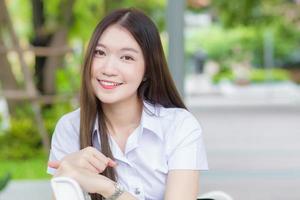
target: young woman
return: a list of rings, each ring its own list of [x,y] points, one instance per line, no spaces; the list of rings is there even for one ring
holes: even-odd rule
[[[168,69],[158,31],[153,22],[143,12],[133,9],[121,9],[113,12],[104,18],[97,26],[90,41],[86,54],[83,69],[80,108],[63,116],[58,122],[52,138],[52,144],[48,166],[48,173],[58,176],[66,176],[75,179],[83,189],[91,194],[93,200],[97,199],[140,200],[195,200],[198,194],[199,184],[199,170],[207,170],[206,155],[202,139],[201,127],[193,115],[186,108],[177,91]]]

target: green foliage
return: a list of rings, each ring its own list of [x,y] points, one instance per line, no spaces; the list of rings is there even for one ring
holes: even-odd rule
[[[140,9],[147,13],[157,24],[161,31],[165,26],[164,20],[165,16],[165,9],[166,1],[160,0],[145,1],[137,0],[128,0],[118,1],[114,0],[110,1],[106,0],[76,0],[73,9],[73,23],[71,27],[70,34],[70,38],[79,38],[86,42],[90,37],[93,31],[97,24],[104,16],[108,12],[112,10],[120,8],[133,7]],[[61,14],[60,12],[61,0],[54,0],[52,1],[45,1],[45,5],[47,14],[48,27],[55,27],[59,23]]]
[[[215,9],[221,18],[223,23],[226,27],[232,27],[238,25],[247,25],[256,23],[263,17],[260,4],[261,4],[261,0],[230,0],[232,1],[224,0],[215,0],[213,1],[212,2],[213,6],[212,4],[213,9]]]
[[[45,108],[43,111],[43,115],[44,121],[47,131],[50,135],[51,136],[54,131],[57,121],[65,114],[73,110],[75,110],[74,109],[71,104],[67,103],[60,103],[58,104],[54,104],[53,106],[49,108]]]
[[[37,127],[35,123],[33,114],[31,108],[29,104],[23,104],[22,107],[17,108],[16,111],[11,119],[11,126],[9,130],[5,131],[0,136],[0,160],[13,159],[27,159],[36,157],[43,154],[41,138],[38,132]],[[54,130],[56,124],[59,118],[64,114],[71,111],[73,109],[69,103],[59,103],[61,104],[56,104],[49,108],[43,108],[43,115],[45,126],[50,138]]]
[[[62,94],[73,94],[79,91],[80,86],[80,82],[81,78],[79,72],[77,71],[80,71],[73,68],[67,67],[65,68],[61,68],[56,71],[56,89],[57,93]]]
[[[73,37],[80,38],[84,41],[87,41],[91,36],[92,32],[96,26],[97,24],[104,15],[105,12],[104,7],[104,0],[76,0],[74,6],[73,11],[74,15],[73,26],[72,25],[70,36]]]
[[[207,53],[208,59],[214,60],[223,63],[229,60],[234,60],[239,61],[252,52],[258,48],[258,38],[257,33],[255,29],[250,27],[238,27],[235,29],[226,30],[218,26],[211,26],[211,27],[199,29],[191,30],[187,37],[187,45],[186,47],[188,56],[192,56],[198,49],[203,49]]]
[[[49,178],[50,176],[46,174],[47,162],[48,157],[42,148],[42,142],[36,126],[30,104],[25,103],[16,107],[15,112],[11,118],[11,128],[0,135],[0,175],[9,172],[12,176],[13,179],[34,179]],[[50,139],[58,120],[62,115],[73,110],[72,106],[68,103],[59,103],[52,106],[43,108],[43,116],[45,125]]]
[[[33,158],[21,160],[14,160],[8,159],[10,160],[1,160],[0,163],[0,174],[4,174],[8,172],[11,174],[12,179],[49,179],[51,176],[46,173],[48,156],[44,154],[40,156],[36,156]]]
[[[229,67],[222,67],[220,71],[220,72],[215,75],[214,75],[212,79],[213,83],[218,83],[222,81],[233,81],[235,79],[234,75],[232,71]]]
[[[151,16],[151,17],[157,24],[161,32],[165,27],[165,11],[166,1],[162,0],[143,1],[139,0],[121,0],[123,1],[115,0],[74,0],[73,11],[72,24],[70,28],[68,40],[69,39],[79,38],[84,44],[90,37],[94,28],[106,13],[114,9],[128,7],[135,7],[141,9]],[[15,1],[7,1],[8,8],[19,37],[23,38],[25,42],[33,34],[32,11],[32,5],[31,1],[13,0]],[[63,12],[63,6],[69,1],[65,0],[53,0],[49,1],[43,1],[45,16],[45,26],[43,31],[50,32],[55,32],[62,22]]]
[[[47,18],[47,23],[52,24],[56,24],[57,20],[58,22],[58,17],[61,11],[60,5],[62,0],[53,0],[49,1],[44,1],[44,10],[46,14]]]
[[[281,22],[279,22],[273,26],[274,28],[274,46],[275,50],[274,51],[275,57],[278,61],[278,65],[282,65],[287,63],[296,61],[293,56],[296,52],[298,59],[299,62],[300,60],[300,53],[299,55],[300,47],[300,29],[298,30],[293,27],[295,25]]]
[[[194,53],[199,49],[201,49],[205,51],[209,59],[214,60],[222,64],[227,64],[233,61],[241,61],[245,59],[250,59],[252,64],[257,67],[261,67],[265,64],[263,63],[264,35],[266,31],[270,32],[273,36],[274,56],[276,66],[282,66],[294,59],[293,55],[297,53],[299,60],[300,42],[300,36],[299,32],[289,25],[279,21],[272,26],[263,28],[252,26],[239,26],[229,29],[225,29],[219,26],[213,26],[205,28],[191,30],[187,32],[187,37],[186,48],[188,57],[192,57]]]
[[[242,26],[247,26],[247,29],[256,31],[255,38],[251,38],[251,42],[249,47],[247,47],[250,52],[252,52],[253,58],[252,63],[258,66],[263,66],[263,42],[265,32],[270,32],[273,36],[273,40],[275,64],[277,66],[281,66],[300,61],[300,35],[299,18],[300,20],[299,7],[295,1],[279,0],[245,0],[241,1],[237,0],[230,1],[222,0],[216,0],[212,2],[211,8],[219,20],[220,24],[230,32],[238,29]],[[243,42],[241,46],[246,46]],[[227,36],[226,34],[225,40],[227,40]]]
[[[6,173],[3,178],[2,176],[0,179],[0,191],[4,189],[10,180],[11,178],[11,174],[10,173]]]
[[[250,76],[249,78],[251,83],[260,83],[272,81],[272,82],[276,82],[285,81],[289,80],[289,74],[286,70],[277,68],[268,70],[254,68],[250,70]],[[218,83],[222,81],[234,81],[235,79],[235,77],[231,69],[227,67],[223,67],[220,72],[213,76],[213,81],[214,83]]]
[[[225,27],[230,28],[242,25],[250,26],[263,27],[272,25],[274,22],[282,20],[284,16],[282,16],[282,10],[286,9],[286,5],[291,5],[295,7],[295,2],[291,1],[283,0],[233,0],[229,1],[225,0],[214,0],[212,2],[211,9],[218,14],[216,14],[220,20],[220,21]]]
[[[289,79],[289,75],[287,71],[283,69],[275,69],[277,68],[269,70],[257,69],[252,69],[250,73],[250,78],[251,82],[258,83],[268,81],[273,81],[277,82],[281,81],[285,81]],[[272,78],[271,79],[271,80],[268,79]]]
[[[151,17],[158,27],[161,32],[164,28],[165,30],[165,13],[166,5],[167,1],[161,0],[153,0],[149,1],[137,0],[125,0],[121,2],[125,2],[120,6],[119,4],[119,7],[134,7],[144,11],[147,14]]]
[[[11,1],[6,1],[9,13],[10,13],[13,21],[13,27],[19,36],[24,37],[24,36],[28,36],[33,33],[32,32],[31,19],[32,21],[32,12],[28,12],[28,10],[31,10],[31,1],[15,0]]]
[[[2,125],[3,117],[1,113],[0,114],[0,133],[1,135]]]
[[[11,119],[11,126],[10,130],[6,131],[4,134],[0,135],[0,160],[11,159],[24,159],[36,156],[36,155],[41,153],[41,140],[34,124],[32,120],[27,118],[19,119],[20,120]]]

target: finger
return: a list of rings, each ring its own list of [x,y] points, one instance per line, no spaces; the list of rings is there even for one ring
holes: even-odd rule
[[[60,165],[60,161],[49,161],[48,164],[49,167],[57,169]]]
[[[114,167],[118,164],[110,158],[105,156],[104,154],[100,152],[95,148],[91,147],[87,147],[86,150],[87,151],[93,155],[96,159],[98,159],[99,162],[104,164],[106,169],[106,166],[113,167]],[[97,166],[98,166],[97,162],[93,162],[95,167],[98,168]],[[100,169],[102,170],[101,166],[102,166],[101,164]]]
[[[93,165],[90,164],[84,167],[84,168],[91,172],[99,174],[97,173],[99,173],[98,169],[93,166]]]
[[[110,167],[115,167],[117,164],[115,161],[108,157],[107,157],[103,154],[97,150],[98,151],[93,153],[95,154],[93,154],[99,161],[104,163],[106,165]]]
[[[90,164],[97,169],[99,173],[101,173],[105,170],[108,165],[108,161],[106,162],[99,162],[99,161],[95,156],[94,158],[93,154],[89,160]]]
[[[96,149],[94,148],[95,149],[91,149],[91,152],[92,154],[97,160],[105,165],[108,165],[109,161],[109,158],[104,155],[104,154],[100,152]]]
[[[84,153],[80,158],[78,161],[79,167],[82,168],[89,170],[90,172],[99,173],[99,171],[102,171],[107,167],[103,164],[101,165],[102,162],[100,162],[95,158],[93,154],[89,152],[90,153]]]
[[[110,158],[108,158],[109,162],[108,161],[108,166],[112,167],[116,167],[117,166],[117,162],[113,160]]]

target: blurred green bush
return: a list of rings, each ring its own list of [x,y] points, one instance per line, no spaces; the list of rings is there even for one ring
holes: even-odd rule
[[[259,45],[260,41],[256,31],[254,28],[244,27],[239,27],[232,29],[225,29],[219,26],[209,26],[211,27],[198,28],[192,29],[187,32],[186,52],[188,57],[192,57],[194,53],[199,49],[205,50],[208,59],[216,61],[222,64],[223,63],[229,61],[236,60],[240,60],[244,58],[245,54],[252,53],[256,50],[260,49]]]
[[[205,51],[209,59],[219,62],[220,64],[232,61],[240,61],[251,55],[251,63],[256,67],[264,67],[263,58],[263,47],[265,31],[270,31],[273,36],[274,55],[275,65],[277,66],[281,66],[290,61],[293,52],[298,52],[300,48],[300,34],[291,27],[277,22],[279,23],[274,23],[272,27],[266,28],[251,26],[238,26],[230,29],[226,29],[216,25],[208,27],[198,28],[188,30],[186,36],[187,36],[186,45],[187,55],[190,59],[196,51],[200,49]]]
[[[22,119],[18,119],[11,118],[11,128],[7,131],[0,135],[0,152],[1,150],[0,158],[1,160],[10,159],[24,159],[32,157],[41,152],[41,144],[39,135],[37,132],[36,127],[31,119],[26,118]]]
[[[262,83],[268,81],[276,82],[285,81],[289,80],[290,77],[288,71],[283,69],[275,69],[277,68],[267,71],[263,69],[251,69],[249,78],[251,83]],[[232,83],[235,79],[235,77],[232,71],[228,68],[222,68],[221,71],[214,76],[213,77],[213,83],[218,83],[222,81],[223,80],[232,81]]]
[[[44,155],[41,139],[36,126],[31,108],[29,104],[25,104],[17,108],[14,114],[11,118],[11,125],[9,130],[3,131],[0,134],[0,160],[13,160],[35,158]],[[43,113],[44,123],[50,138],[54,130],[57,121],[63,114],[68,112],[72,110],[72,106],[68,103],[59,103],[61,104],[56,104],[49,108],[44,108]]]
[[[218,25],[199,28],[191,28],[186,31],[186,52],[188,60],[193,60],[194,53],[199,50],[204,51],[207,56],[207,61],[210,60],[217,62],[220,68],[218,73],[213,77],[213,81],[216,83],[223,79],[234,81],[236,77],[233,72],[233,65],[237,63],[249,63],[251,67],[249,80],[256,83],[265,81],[271,78],[271,81],[285,81],[290,79],[289,75],[284,67],[287,63],[291,62],[292,57],[295,53],[300,52],[300,34],[291,27],[279,22],[275,22],[269,27],[245,26],[238,26],[226,29]],[[271,32],[273,39],[273,47],[274,66],[267,66],[272,68],[270,72],[264,71],[264,38],[267,31]]]

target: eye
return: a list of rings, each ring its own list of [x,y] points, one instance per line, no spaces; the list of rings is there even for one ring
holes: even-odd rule
[[[133,61],[134,60],[133,57],[126,55],[124,56],[122,56],[121,59],[124,60],[128,61],[132,60]]]
[[[105,56],[105,52],[99,49],[97,49],[94,51],[94,55],[97,56]]]

